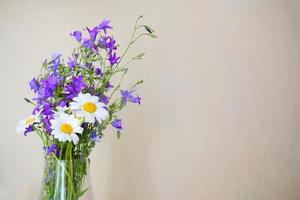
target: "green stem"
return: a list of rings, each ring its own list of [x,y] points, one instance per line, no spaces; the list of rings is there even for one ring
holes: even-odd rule
[[[134,30],[129,43],[127,47],[124,52],[120,58],[119,62],[118,63],[115,68],[117,69],[119,65],[123,59],[129,49],[132,44],[133,39],[135,35],[137,29],[137,25],[138,21],[140,18],[137,18],[136,22],[135,23]]]
[[[67,176],[69,184],[70,182],[72,183],[73,179],[71,178],[70,174],[69,174],[67,169],[66,166],[60,164],[62,164],[62,161],[57,159],[58,158],[54,157],[57,163],[57,166],[55,166],[59,168],[57,169],[58,171],[57,180],[61,180],[60,173],[60,167],[64,170]],[[73,183],[72,185],[71,183],[71,187],[68,187],[68,191],[69,193],[69,189],[72,193],[72,194],[76,194],[75,193],[73,186]],[[61,184],[58,182],[56,182],[56,186],[59,185]],[[69,195],[68,194],[67,199],[69,199]],[[73,200],[72,197],[71,200]],[[66,163],[66,160],[65,161]],[[56,191],[56,188],[55,189]]]
[[[72,151],[73,147],[71,142],[70,144],[69,157],[69,161],[70,167],[69,165],[70,175],[71,179],[70,184],[72,188],[74,187],[73,184],[73,179],[74,181],[73,176],[73,162],[72,155]],[[74,196],[74,192],[73,190],[73,194]],[[70,199],[72,200],[72,198]]]
[[[62,143],[61,146],[60,153],[59,160],[62,160],[63,149],[64,147],[64,143]]]
[[[150,36],[152,35],[148,33],[144,33],[142,34],[141,34],[134,39],[131,43],[131,44],[136,43],[134,42],[140,38],[140,37],[145,36]]]
[[[70,165],[69,164],[69,162],[71,162],[68,157],[69,156],[70,142],[69,144],[68,142],[67,147],[65,154],[65,160],[66,164]],[[67,185],[68,185],[67,189],[68,187],[67,192],[67,200],[71,199],[71,192],[70,188],[71,188],[70,184],[71,180],[70,181],[69,179]],[[65,168],[67,169],[65,169],[68,174],[69,166],[66,165]]]

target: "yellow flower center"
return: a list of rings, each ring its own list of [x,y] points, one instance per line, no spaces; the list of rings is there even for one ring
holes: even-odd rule
[[[97,109],[96,105],[92,102],[87,102],[83,105],[83,109],[88,112],[90,113],[94,113]]]
[[[67,134],[71,134],[73,132],[73,128],[70,124],[66,123],[65,123],[61,125],[61,131]]]
[[[26,125],[31,124],[35,122],[35,118],[28,118],[25,123]]]

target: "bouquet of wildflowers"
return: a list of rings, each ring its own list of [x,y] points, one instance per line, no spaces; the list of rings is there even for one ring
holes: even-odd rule
[[[135,57],[126,60],[125,56],[129,48],[140,38],[146,36],[155,38],[154,31],[148,26],[141,23],[142,16],[137,18],[129,44],[123,53],[119,55],[117,52],[118,46],[113,36],[108,33],[112,27],[109,20],[102,21],[98,26],[91,28],[86,27],[83,31],[75,31],[70,34],[77,42],[77,46],[73,51],[72,55],[65,61],[59,53],[54,54],[50,60],[45,60],[42,64],[40,75],[30,81],[30,87],[36,95],[33,99],[24,99],[35,106],[32,115],[18,124],[17,131],[26,135],[31,132],[35,132],[42,140],[46,165],[44,173],[44,183],[41,199],[69,199],[67,200],[80,199],[89,188],[84,188],[84,183],[90,154],[96,143],[102,140],[104,135],[104,130],[111,124],[117,131],[117,136],[119,139],[122,128],[122,122],[117,113],[122,110],[129,102],[140,105],[141,99],[136,93],[136,89],[143,81],[139,80],[128,89],[123,89],[121,85],[124,76],[127,72],[129,68],[129,64],[133,61],[142,59],[145,53],[139,53]],[[111,82],[112,78],[117,76],[116,84]],[[66,176],[60,180],[62,174]],[[64,190],[57,190],[63,186]]]

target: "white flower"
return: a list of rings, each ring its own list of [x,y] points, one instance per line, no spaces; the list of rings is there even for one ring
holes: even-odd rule
[[[50,121],[51,123],[51,129],[53,129],[53,131],[51,133],[54,137],[55,138],[62,142],[69,141],[70,143],[72,140],[75,145],[78,143],[79,139],[76,133],[82,134],[81,133],[83,132],[83,128],[81,126],[81,122],[80,120],[75,118],[75,116],[66,114],[64,113],[60,113],[60,115],[55,117]]]
[[[38,118],[35,116],[33,115],[24,120],[21,120],[18,124],[16,130],[19,133],[24,133],[29,126],[36,122],[39,122]]]
[[[89,122],[94,123],[96,118],[100,123],[108,117],[108,111],[104,103],[100,102],[99,101],[99,97],[95,96],[90,96],[92,95],[88,93],[86,94],[79,93],[79,95],[78,96],[73,98],[73,102],[70,103],[70,108],[75,111],[76,115],[76,116],[84,118],[86,122]]]
[[[60,106],[57,106],[56,109],[58,111],[54,111],[54,117],[58,117],[60,114],[65,113],[66,110],[67,112],[68,108],[69,107],[63,106],[65,107]]]

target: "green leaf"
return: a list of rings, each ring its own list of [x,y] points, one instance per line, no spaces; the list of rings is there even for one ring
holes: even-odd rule
[[[134,59],[138,59],[141,60],[145,54],[146,53],[141,53],[137,55]]]
[[[79,193],[79,197],[83,196],[84,194],[89,188],[87,188],[85,189]]]

